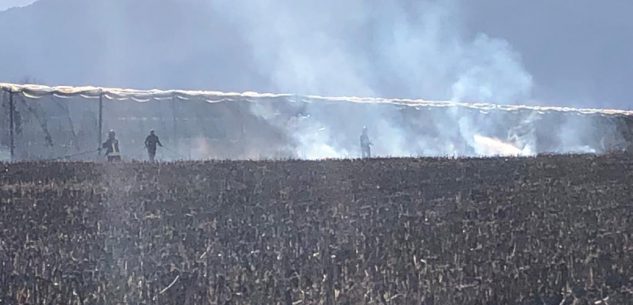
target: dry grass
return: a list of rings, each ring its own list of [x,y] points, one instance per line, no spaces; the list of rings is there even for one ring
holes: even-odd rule
[[[304,161],[182,162],[166,164],[21,163],[0,165],[0,304],[432,304],[585,304],[607,299],[607,304],[632,304],[633,272],[633,204],[633,158],[621,155],[603,156],[548,156],[514,159],[397,159]]]

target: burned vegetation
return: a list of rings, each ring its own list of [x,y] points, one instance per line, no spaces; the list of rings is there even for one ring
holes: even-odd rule
[[[51,162],[0,164],[0,304],[456,304],[633,304],[633,213],[632,204],[633,158],[614,156],[551,156],[504,159],[380,159],[357,161],[257,161],[100,164]]]

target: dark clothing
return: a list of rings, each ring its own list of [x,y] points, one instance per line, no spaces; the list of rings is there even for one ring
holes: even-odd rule
[[[120,161],[121,157],[119,153],[119,144],[117,139],[113,138],[109,138],[106,142],[103,143],[102,148],[106,149],[105,155],[107,156],[107,160],[110,161]]]
[[[157,145],[162,147],[162,145],[159,139],[156,135],[148,135],[145,141],[145,145],[148,150],[151,150],[156,151]]]
[[[119,155],[108,155],[107,158],[107,160],[111,162],[114,161],[121,161],[121,156]]]
[[[110,139],[103,143],[102,148],[106,149],[105,155],[113,154],[114,153],[118,154],[119,152],[119,144],[117,139],[110,138]]]
[[[371,147],[372,143],[371,143],[367,134],[363,134],[360,138],[361,151],[362,153],[362,158],[370,158],[371,156]]]
[[[362,158],[371,158],[371,150],[370,146],[366,146],[362,147]]]
[[[146,138],[145,143],[145,147],[147,148],[148,154],[150,161],[154,161],[154,160],[156,153],[157,145],[162,147],[162,144],[159,139],[156,135],[151,134]]]

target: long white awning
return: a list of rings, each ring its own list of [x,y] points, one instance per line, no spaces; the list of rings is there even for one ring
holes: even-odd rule
[[[7,83],[0,83],[0,91],[19,93],[30,99],[36,99],[53,96],[61,98],[79,97],[88,98],[97,98],[101,97],[105,99],[123,101],[130,100],[140,102],[171,100],[173,99],[206,101],[210,103],[240,101],[246,101],[255,102],[259,100],[289,99],[300,102],[344,102],[374,104],[388,104],[415,107],[451,107],[472,108],[483,111],[519,111],[523,110],[541,112],[565,112],[583,114],[624,116],[633,116],[633,110],[627,110],[561,107],[551,106],[510,105],[487,103],[470,103],[447,101],[433,101],[418,99],[395,99],[368,97],[328,97],[309,95],[304,96],[291,94],[281,94],[246,92],[241,93],[212,91],[166,90],[143,90],[119,88],[58,86],[54,87],[30,84],[22,85]]]

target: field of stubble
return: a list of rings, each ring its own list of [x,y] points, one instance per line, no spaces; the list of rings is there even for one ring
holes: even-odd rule
[[[633,156],[615,155],[611,156],[546,156],[534,158],[450,159],[382,159],[368,160],[187,162],[163,164],[134,163],[114,164],[52,162],[0,164],[0,304],[306,304],[633,304]]]

